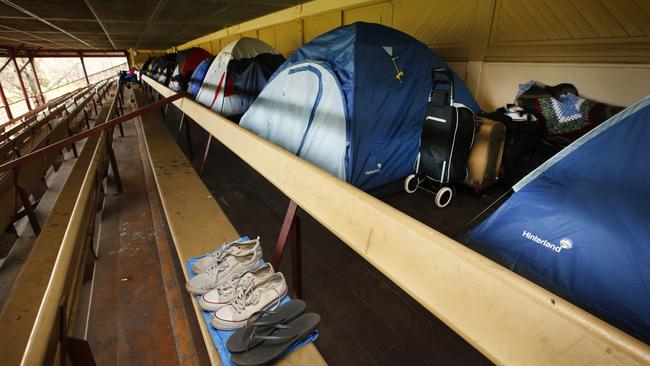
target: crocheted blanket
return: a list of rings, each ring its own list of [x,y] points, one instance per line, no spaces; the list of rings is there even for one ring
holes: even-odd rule
[[[571,84],[559,84],[555,86],[548,86],[535,80],[519,86],[519,91],[515,102],[527,112],[532,114],[542,121],[545,128],[545,136],[548,141],[563,144],[568,144],[611,117],[621,111],[622,107],[608,105],[579,96],[577,89]]]

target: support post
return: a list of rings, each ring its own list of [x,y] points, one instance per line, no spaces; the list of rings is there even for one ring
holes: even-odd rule
[[[200,166],[200,170],[199,172],[201,176],[204,174],[206,164],[213,136],[210,134],[208,134],[208,139],[205,147],[202,161]]]
[[[67,365],[66,354],[69,359],[72,366],[95,366],[96,364],[92,351],[89,344],[86,340],[71,337],[67,335],[67,328],[68,328],[66,316],[66,302],[64,298],[59,306],[59,331],[60,353],[60,365]]]
[[[288,241],[291,240],[292,244],[292,269],[293,285],[292,296],[295,298],[303,298],[302,288],[301,252],[300,220],[297,216],[298,205],[291,199],[288,207],[279,236],[273,251],[271,263],[274,268],[278,270]]]
[[[6,96],[2,87],[1,82],[0,85],[0,96],[1,98],[7,114],[7,116],[9,120],[13,119],[13,117],[10,106],[6,98]]]
[[[15,57],[12,56],[12,60],[15,68],[17,77],[18,79],[25,102],[29,111],[31,111],[32,108],[29,99],[22,77],[20,70],[16,61]]]
[[[35,236],[37,236],[40,234],[41,230],[38,220],[33,209],[32,204],[27,193],[22,187],[16,186],[16,189],[24,208],[31,226],[34,232]]]
[[[30,56],[29,63],[30,63],[37,87],[39,93],[41,105],[42,104],[46,103],[45,102],[44,96],[42,90],[38,76],[34,62],[34,58]]]
[[[80,52],[80,58],[81,64],[83,71],[86,82],[86,85],[90,85],[89,79],[87,73],[84,61],[82,54]]]
[[[186,136],[188,152],[189,158],[192,163],[194,161],[193,148],[192,144],[190,128],[191,124],[189,119],[185,125]]]
[[[180,135],[182,131],[183,126],[185,117],[185,113],[182,113],[182,114],[177,132],[176,137],[176,142],[179,142],[180,140]]]
[[[117,189],[119,194],[123,194],[123,187],[117,164],[117,162],[113,147],[112,148],[114,130],[112,127],[107,134],[107,142],[106,146],[110,161],[110,166],[111,166],[116,183]]]

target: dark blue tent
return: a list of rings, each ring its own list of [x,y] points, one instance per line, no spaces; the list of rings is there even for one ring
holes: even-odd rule
[[[214,57],[210,57],[203,60],[196,68],[192,74],[188,86],[188,93],[195,98],[201,86],[207,72]]]
[[[280,67],[240,122],[242,126],[298,155],[357,187],[368,190],[402,178],[414,171],[432,78],[432,68],[448,66],[431,49],[407,34],[378,24],[355,23],[332,30],[318,37],[302,47]],[[455,75],[455,101],[464,104],[477,112],[478,105],[460,78]]]
[[[514,186],[515,193],[489,218],[469,233],[469,244],[480,252],[616,326],[645,341],[650,341],[650,161],[650,97],[646,97],[583,136]]]

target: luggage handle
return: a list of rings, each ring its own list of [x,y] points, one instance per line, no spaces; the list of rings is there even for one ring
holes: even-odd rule
[[[449,69],[445,68],[432,68],[432,84],[431,89],[429,95],[429,101],[431,101],[434,90],[436,84],[447,84],[450,86],[449,93],[450,105],[453,105],[454,101],[453,102],[454,96],[454,90],[453,73]],[[436,78],[436,74],[444,74],[447,79],[445,80]]]

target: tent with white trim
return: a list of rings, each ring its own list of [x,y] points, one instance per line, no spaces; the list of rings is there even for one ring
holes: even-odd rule
[[[337,28],[316,38],[302,47],[278,69],[257,99],[240,121],[241,126],[305,159],[345,181],[365,190],[370,190],[401,179],[414,172],[419,149],[428,98],[432,83],[432,69],[449,66],[423,43],[402,32],[382,25],[360,22]],[[462,80],[454,74],[454,100],[478,113],[478,105]]]
[[[267,79],[284,61],[284,57],[276,50],[264,42],[257,39],[244,37],[230,43],[215,57],[206,74],[200,89],[196,97],[197,102],[224,116],[233,116],[242,115],[252,103],[266,83]]]

